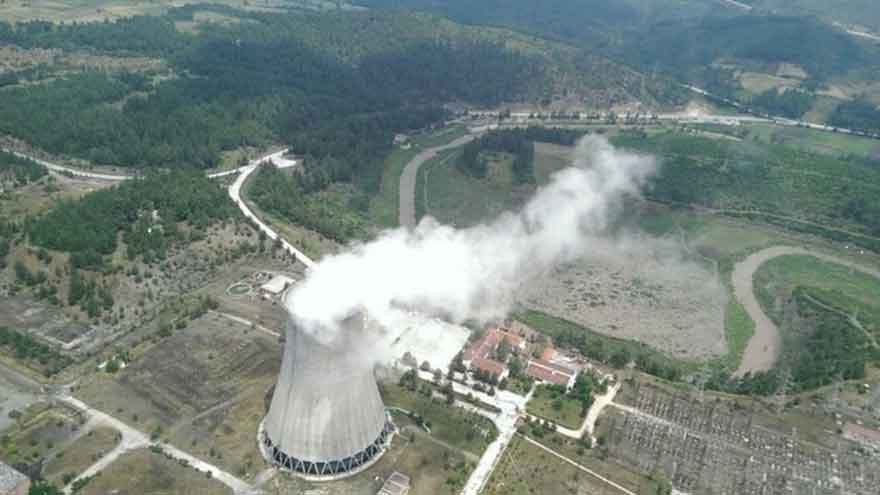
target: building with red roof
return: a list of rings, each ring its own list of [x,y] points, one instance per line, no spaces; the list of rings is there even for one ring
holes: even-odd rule
[[[506,343],[512,352],[517,353],[525,350],[526,342],[522,337],[503,330],[499,328],[491,328],[481,338],[474,342],[465,349],[462,356],[463,363],[468,369],[477,370],[496,375],[499,380],[506,378],[509,373],[506,364],[492,357],[502,342]]]
[[[543,360],[539,359],[529,361],[525,371],[526,375],[538,381],[546,383],[564,386],[567,389],[573,388],[577,375],[576,371],[566,367]]]

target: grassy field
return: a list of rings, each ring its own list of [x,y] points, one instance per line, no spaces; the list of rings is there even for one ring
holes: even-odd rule
[[[119,440],[119,432],[114,429],[106,427],[99,427],[87,433],[59,452],[43,467],[43,474],[47,480],[62,484],[62,477],[78,475],[116,446]]]
[[[475,179],[459,171],[454,164],[460,154],[453,150],[439,155],[422,166],[418,174],[416,201],[417,217],[428,213],[443,222],[459,226],[470,226],[493,218],[505,211],[517,208],[527,201],[534,190],[534,186],[514,186],[511,179],[511,159],[500,154],[495,154],[490,161],[489,173],[485,179]],[[552,173],[566,166],[568,162],[555,151],[540,152],[548,148],[537,146],[535,156],[535,173],[538,184],[546,183]]]
[[[425,396],[408,390],[395,384],[385,384],[382,388],[384,401],[387,406],[402,408],[422,416],[433,437],[455,448],[479,456],[497,435],[495,427],[488,419],[457,407],[448,405],[441,399],[431,399]]]
[[[756,293],[766,312],[778,322],[782,318],[781,309],[776,303],[777,295],[788,293],[796,287],[806,287],[810,296],[836,309],[860,323],[865,330],[876,335],[880,332],[880,280],[862,272],[837,264],[806,255],[790,255],[775,258],[763,264],[755,275],[754,282]]]
[[[580,402],[557,392],[546,385],[540,385],[535,388],[533,396],[527,405],[527,412],[532,415],[543,418],[570,429],[578,429],[583,421],[583,409]]]
[[[749,131],[751,137],[756,138],[763,143],[776,143],[812,151],[819,153],[846,154],[851,153],[864,156],[869,156],[880,151],[880,141],[874,139],[837,133],[827,132],[805,128],[776,126],[767,124],[753,124],[746,127]]]
[[[162,495],[176,493],[182,493],[204,495],[232,495],[232,490],[206,475],[165,456],[161,453],[156,453],[146,449],[141,449],[123,455],[88,483],[79,493],[86,495],[105,495],[111,493],[136,493],[142,495]]]

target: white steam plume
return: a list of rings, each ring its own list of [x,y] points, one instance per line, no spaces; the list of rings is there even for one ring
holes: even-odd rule
[[[347,252],[324,259],[309,272],[305,281],[290,292],[286,303],[299,324],[323,340],[331,341],[340,320],[360,310],[386,326],[400,320],[403,312],[413,309],[459,322],[472,319],[482,322],[502,319],[511,308],[514,296],[523,283],[559,263],[570,261],[594,249],[607,249],[607,228],[616,208],[625,197],[639,194],[641,188],[656,169],[654,158],[617,150],[604,138],[589,136],[578,142],[573,165],[554,174],[549,184],[539,189],[519,213],[506,213],[490,223],[459,229],[440,224],[430,218],[423,219],[415,230],[397,229],[384,232],[374,241],[354,246]]]

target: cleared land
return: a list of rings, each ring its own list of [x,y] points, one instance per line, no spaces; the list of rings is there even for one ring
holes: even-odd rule
[[[92,406],[110,413],[143,431],[152,433],[184,450],[243,478],[253,477],[263,467],[256,445],[257,426],[265,412],[264,401],[280,366],[281,348],[273,337],[215,314],[209,313],[154,344],[145,343],[131,351],[133,361],[123,370],[114,375],[99,373],[83,379],[77,394]]]
[[[724,288],[716,274],[702,265],[682,258],[680,248],[673,243],[645,239],[641,247],[622,246],[615,252],[592,252],[576,262],[556,267],[552,272],[529,284],[522,291],[518,300],[527,307],[578,323],[601,333],[616,337],[636,339],[674,356],[685,358],[704,358],[724,355],[727,351],[724,334],[724,315],[727,298]]]
[[[217,481],[182,464],[178,461],[168,458],[160,452],[144,449],[131,452],[122,456],[97,476],[86,484],[80,493],[84,495],[104,495],[109,493],[139,495],[159,495],[178,493],[205,495],[230,495],[233,491]]]

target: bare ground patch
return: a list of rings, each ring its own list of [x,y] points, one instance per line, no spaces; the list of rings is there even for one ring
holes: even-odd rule
[[[727,297],[724,289],[716,274],[696,263],[643,251],[625,255],[594,255],[566,265],[559,266],[524,289],[519,300],[527,307],[575,322],[610,336],[635,339],[676,357],[698,359],[719,356],[727,352],[724,329],[724,313]]]

